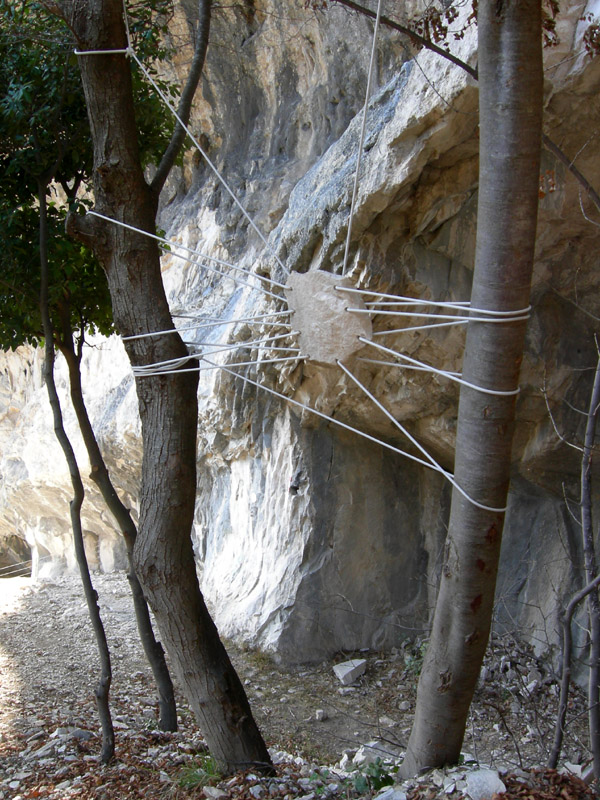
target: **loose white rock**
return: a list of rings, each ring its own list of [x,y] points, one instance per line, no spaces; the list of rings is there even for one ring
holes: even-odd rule
[[[506,787],[495,770],[487,769],[481,769],[468,773],[466,779],[466,792],[472,800],[490,800],[494,793],[498,793],[506,791]]]
[[[332,669],[342,684],[347,685],[352,684],[359,677],[365,673],[367,663],[365,659],[355,659],[337,664]]]
[[[397,787],[391,786],[383,788],[375,797],[379,800],[407,800],[407,796],[405,792]]]

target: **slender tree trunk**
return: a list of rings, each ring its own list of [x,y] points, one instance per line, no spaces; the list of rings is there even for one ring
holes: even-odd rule
[[[140,638],[146,657],[150,665],[159,695],[159,728],[165,731],[177,731],[177,712],[173,686],[161,644],[155,638],[147,602],[133,565],[133,554],[137,533],[137,529],[129,511],[121,501],[112,483],[87,412],[81,385],[81,353],[75,351],[69,315],[67,313],[59,347],[68,365],[70,384],[70,395],[91,465],[91,477],[97,485],[108,508],[115,518],[125,540],[129,563],[128,578],[132,594],[137,625]]]
[[[476,259],[471,306],[480,309],[514,311],[528,307],[536,228],[542,111],[541,0],[479,0],[480,176]],[[403,768],[406,775],[459,760],[468,712],[489,636],[504,514],[478,508],[454,489],[445,558],[431,636],[418,687],[416,715]],[[515,397],[488,395],[462,385],[460,396],[455,467],[456,482],[477,502],[491,508],[504,508],[508,492],[515,404]],[[525,322],[498,324],[469,322],[463,368],[464,378],[475,385],[498,391],[511,391],[517,387],[524,342]]]
[[[552,749],[548,761],[548,768],[556,769],[560,755],[565,729],[572,663],[572,632],[571,627],[573,617],[580,603],[592,592],[598,592],[600,585],[600,576],[597,576],[593,581],[582,589],[570,600],[564,613],[562,621],[563,629],[563,641],[561,658],[562,662],[562,669],[559,702],[555,727],[555,731]]]
[[[134,550],[135,566],[178,677],[218,766],[226,773],[250,765],[270,772],[272,768],[267,748],[253,718],[244,689],[230,661],[206,607],[198,584],[191,538],[196,490],[197,372],[138,378],[137,387],[144,450],[138,535]],[[154,234],[158,192],[146,184],[140,163],[131,88],[130,65],[124,54],[80,56],[80,64],[94,147],[94,188],[96,208],[103,214]],[[87,240],[106,270],[116,326],[122,335],[174,329],[163,287],[158,249],[153,239],[113,225],[88,218],[71,221],[79,237]],[[121,0],[88,0],[84,3],[62,0],[60,6],[81,50],[103,50],[126,47]],[[187,356],[187,349],[178,334],[129,341],[126,348],[133,366]]]
[[[102,748],[101,759],[103,763],[107,763],[112,759],[114,752],[114,733],[109,704],[109,695],[112,676],[110,655],[105,633],[97,601],[98,597],[91,580],[85,551],[80,512],[84,497],[84,490],[74,452],[63,425],[60,403],[54,379],[54,355],[53,330],[48,307],[48,272],[47,249],[46,182],[40,182],[38,191],[40,222],[40,253],[41,275],[40,308],[45,340],[45,357],[43,373],[53,414],[55,434],[63,450],[70,473],[74,495],[70,505],[70,512],[76,558],[79,568],[91,622],[98,648],[101,664],[101,674],[95,693],[102,732]]]
[[[593,532],[591,480],[593,450],[598,410],[600,402],[600,358],[597,363],[593,388],[588,411],[581,468],[581,496],[580,503],[585,572],[587,584],[592,583],[598,574]],[[600,708],[599,704],[600,674],[600,602],[597,589],[588,594],[587,599],[590,634],[590,661],[588,683],[589,727],[590,743],[593,758],[594,776],[596,783],[600,786]]]

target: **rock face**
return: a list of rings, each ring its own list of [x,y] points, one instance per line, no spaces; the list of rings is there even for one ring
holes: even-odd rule
[[[190,315],[202,315],[205,327],[186,330],[186,341],[207,354],[200,381],[199,476],[195,545],[204,589],[221,631],[270,649],[287,661],[310,660],[342,648],[384,647],[427,629],[442,552],[451,491],[443,476],[416,463],[422,457],[395,422],[424,446],[443,469],[452,470],[459,386],[438,374],[402,369],[372,343],[349,347],[353,380],[335,361],[356,333],[343,323],[333,327],[333,357],[316,350],[300,362],[306,342],[294,332],[294,300],[287,301],[280,286],[294,287],[303,274],[340,276],[348,227],[372,31],[371,22],[334,4],[321,14],[290,1],[262,1],[215,11],[207,66],[192,125],[212,161],[269,243],[267,247],[201,156],[189,152],[162,196],[161,224],[174,242],[249,271],[246,277],[199,257],[189,264],[175,248],[164,259],[164,277],[174,312],[187,329]],[[524,630],[534,641],[553,641],[560,603],[581,577],[579,533],[564,499],[578,494],[578,453],[559,440],[554,427],[572,439],[581,434],[583,420],[571,407],[586,408],[596,356],[593,334],[600,311],[597,213],[564,168],[546,151],[543,156],[539,231],[527,349],[523,365],[511,492],[498,597],[498,623]],[[462,69],[427,51],[413,52],[399,34],[381,30],[345,278],[351,287],[454,304],[469,299],[474,257],[477,192],[477,87]],[[18,533],[38,553],[72,561],[67,544],[68,481],[47,420],[36,353],[6,354],[2,364],[2,535]],[[600,122],[597,97],[600,63],[585,56],[582,17],[594,4],[564,2],[558,26],[560,45],[546,52],[546,130],[595,186],[600,186],[600,163],[588,135]],[[141,458],[134,386],[118,342],[100,342],[88,355],[84,380],[93,417],[116,482],[134,507]],[[390,332],[432,321],[415,316],[432,307],[413,307],[413,318],[372,314],[364,337],[445,371],[460,371],[465,326]],[[123,553],[108,517],[92,490],[85,525],[94,562],[105,570],[122,564]],[[465,38],[450,43],[453,53],[470,64],[476,63],[476,37],[465,12],[455,26],[467,26]],[[184,39],[195,9],[184,1],[173,24],[174,40]],[[173,72],[184,70],[188,50],[178,48]],[[544,386],[554,415],[551,421],[542,392]]]

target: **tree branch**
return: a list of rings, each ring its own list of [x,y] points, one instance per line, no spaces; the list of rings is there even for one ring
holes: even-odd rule
[[[600,212],[600,196],[597,191],[593,188],[589,182],[575,166],[573,162],[566,155],[546,134],[542,134],[542,140],[544,147],[563,163],[576,179],[587,193],[590,198]]]
[[[198,86],[205,60],[209,40],[210,22],[212,0],[199,0],[198,7],[199,17],[194,55],[186,84],[181,95],[177,111],[180,118],[186,126],[190,117],[192,101]],[[186,132],[182,125],[178,122],[175,128],[170,142],[163,156],[150,186],[151,190],[158,196],[179,153],[185,139]]]
[[[478,81],[478,70],[415,32],[409,28],[398,23],[383,15],[380,19],[380,24],[406,35],[414,42],[450,61],[465,71],[474,79]],[[600,196],[581,172],[576,168],[571,160],[546,134],[542,134],[543,146],[564,164],[586,192],[596,207],[600,212]],[[332,1],[371,18],[376,18],[376,13],[352,0],[332,0]]]
[[[477,69],[472,67],[460,59],[409,28],[398,23],[385,16],[380,16],[380,24],[404,34],[410,38],[414,43],[419,44],[428,49],[440,55],[466,71],[466,72],[477,81],[478,75]],[[335,2],[348,8],[371,18],[376,18],[376,13],[352,0],[332,0]]]

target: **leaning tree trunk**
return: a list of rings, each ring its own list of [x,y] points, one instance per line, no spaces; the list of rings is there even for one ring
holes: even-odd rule
[[[45,341],[45,356],[43,373],[54,421],[54,430],[67,462],[73,488],[73,498],[70,504],[70,514],[73,534],[75,554],[79,569],[91,623],[96,640],[100,658],[101,673],[95,692],[102,733],[102,746],[101,759],[103,763],[107,763],[112,759],[114,752],[114,733],[109,704],[109,695],[112,677],[110,654],[97,600],[98,596],[92,585],[84,544],[80,512],[84,497],[84,489],[74,451],[64,428],[59,398],[54,379],[54,356],[53,329],[48,308],[48,275],[46,198],[47,182],[41,181],[38,193],[40,224],[40,238],[39,244],[41,272],[40,309]]]
[[[144,447],[138,535],[134,552],[135,566],[178,677],[218,766],[228,772],[251,765],[258,769],[271,770],[269,754],[252,715],[244,689],[221,642],[199,588],[191,539],[196,489],[197,372],[138,378],[137,389]],[[124,54],[81,56],[80,64],[94,147],[94,188],[96,208],[100,213],[154,234],[158,194],[146,183],[140,163],[132,97],[130,66]],[[71,220],[72,229],[92,247],[107,273],[116,327],[122,335],[174,329],[162,282],[159,254],[155,241],[133,231],[88,218]],[[126,47],[121,0],[88,0],[84,3],[61,0],[62,11],[77,40],[80,50],[103,50]],[[187,356],[187,349],[177,333],[127,342],[127,353],[133,366]]]
[[[133,564],[135,542],[137,537],[137,529],[129,511],[124,505],[115,489],[98,444],[85,404],[81,383],[81,348],[75,350],[68,309],[66,309],[62,334],[58,345],[67,363],[69,373],[70,393],[72,402],[90,462],[92,479],[96,484],[107,506],[118,524],[125,541],[129,567],[127,576],[131,589],[137,626],[141,642],[158,690],[159,708],[159,728],[164,731],[177,731],[177,711],[173,686],[162,646],[154,634],[149,609]]]
[[[472,308],[512,312],[528,306],[536,230],[542,110],[541,0],[479,0],[480,173],[476,259],[472,293]],[[504,514],[479,508],[454,489],[445,557],[431,637],[418,687],[416,715],[402,770],[406,775],[459,760],[468,712],[489,636]],[[455,466],[455,480],[476,502],[493,509],[504,508],[508,492],[515,407],[515,396],[488,395],[462,385],[460,397]],[[509,392],[517,387],[524,343],[525,322],[495,323],[471,322],[468,329],[463,368],[464,379],[477,386]]]

